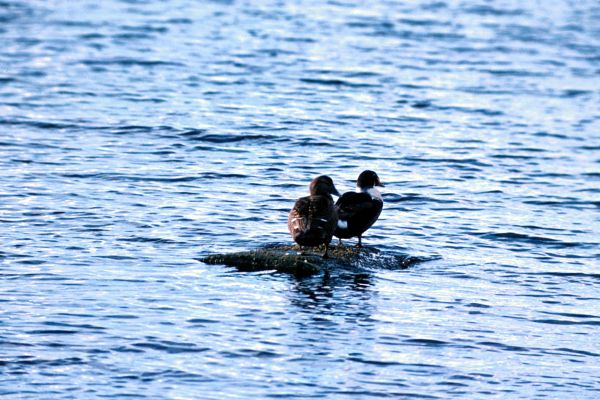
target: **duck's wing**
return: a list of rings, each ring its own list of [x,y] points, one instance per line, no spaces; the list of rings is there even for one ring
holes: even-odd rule
[[[354,218],[358,215],[365,213],[375,212],[378,205],[368,193],[347,192],[340,197],[336,203],[339,219],[342,220],[347,221]],[[380,212],[381,205],[379,205],[379,210]]]
[[[293,238],[297,236],[297,235],[307,230],[309,222],[310,216],[310,206],[311,202],[309,197],[304,197],[297,200],[290,212],[288,216],[288,229]]]
[[[310,223],[311,227],[325,229],[325,231],[329,231],[333,229],[337,222],[337,213],[333,201],[330,196],[312,196],[310,204]]]

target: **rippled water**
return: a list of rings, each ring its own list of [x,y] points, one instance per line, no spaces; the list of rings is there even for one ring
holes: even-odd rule
[[[597,1],[369,1],[189,1],[3,1],[0,9],[0,396],[10,398],[309,398],[596,398],[600,396],[600,213],[600,6]],[[357,174],[366,167],[377,171],[385,184],[383,216],[363,240],[383,251],[436,258],[404,270],[337,271],[302,279],[276,273],[240,273],[226,267],[204,265],[196,259],[208,253],[249,249],[270,242],[290,242],[286,226],[287,213],[296,198],[306,194],[309,180],[321,172],[331,175],[340,190],[351,190]]]

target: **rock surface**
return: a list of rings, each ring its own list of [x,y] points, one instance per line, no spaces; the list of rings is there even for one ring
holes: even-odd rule
[[[333,268],[358,268],[405,269],[412,265],[426,260],[419,258],[396,254],[385,254],[372,247],[365,247],[361,248],[342,246],[331,247],[329,251],[329,258],[325,259],[321,255],[324,249],[317,248],[308,250],[303,254],[298,246],[274,245],[269,245],[255,250],[225,254],[214,254],[198,259],[207,264],[232,266],[241,271],[249,272],[271,270],[299,275],[310,275]]]

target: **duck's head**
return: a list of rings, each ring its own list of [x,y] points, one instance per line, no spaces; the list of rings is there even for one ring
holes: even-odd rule
[[[329,195],[333,194],[337,196],[341,196],[335,187],[333,181],[330,177],[325,175],[321,175],[321,176],[314,178],[310,184],[309,189],[311,195]]]
[[[368,189],[376,186],[380,187],[384,187],[379,178],[377,174],[373,171],[369,170],[365,170],[358,176],[357,183],[357,188],[362,189]]]

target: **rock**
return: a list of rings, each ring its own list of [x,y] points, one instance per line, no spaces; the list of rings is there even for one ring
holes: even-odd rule
[[[375,248],[369,247],[360,248],[344,246],[331,247],[329,251],[330,256],[326,259],[322,257],[323,248],[308,249],[305,253],[301,253],[300,247],[275,244],[263,247],[255,250],[225,254],[214,254],[198,259],[206,264],[217,265],[225,265],[237,268],[240,271],[252,272],[270,270],[304,276],[335,268],[354,268],[405,269],[414,264],[426,260],[419,258],[396,254],[384,254]]]

